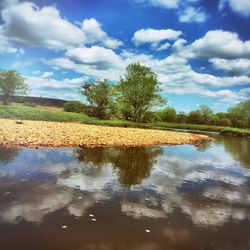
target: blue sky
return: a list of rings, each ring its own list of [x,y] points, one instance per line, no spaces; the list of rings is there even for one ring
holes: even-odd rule
[[[0,69],[15,69],[19,71],[31,89],[30,95],[68,99],[83,99],[77,92],[77,88],[83,83],[87,81],[106,78],[116,84],[130,62],[138,62],[151,67],[158,77],[162,91],[162,96],[168,99],[168,105],[173,106],[179,111],[187,112],[203,104],[209,104],[214,111],[224,111],[231,106],[250,98],[250,0],[244,0],[88,0],[35,0],[31,1],[11,0],[0,0]]]

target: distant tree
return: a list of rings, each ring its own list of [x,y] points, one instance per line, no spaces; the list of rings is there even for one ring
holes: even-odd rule
[[[232,121],[234,125],[234,126],[241,127],[250,127],[250,100],[248,100],[238,104],[234,107],[228,109],[228,116]]]
[[[89,103],[93,111],[93,115],[101,119],[105,119],[109,118],[110,114],[113,109],[114,101],[114,89],[112,85],[106,80],[102,80],[104,81],[100,81],[87,83],[80,87],[80,93],[84,95]]]
[[[218,116],[214,114],[215,115],[211,115],[213,116],[209,119],[209,124],[212,125],[219,125],[220,120],[219,116]]]
[[[28,88],[24,81],[24,77],[23,79],[18,72],[14,70],[1,70],[0,73],[0,94],[2,97],[3,102],[6,106],[7,105],[11,96],[20,95],[26,95],[28,91]]]
[[[204,123],[207,123],[205,124],[209,123],[209,121],[211,118],[213,114],[213,112],[211,108],[209,106],[205,105],[200,105],[198,110],[203,117],[204,121]]]
[[[202,124],[204,123],[204,119],[200,111],[192,111],[188,114],[187,121],[188,123],[195,124]]]
[[[186,123],[187,115],[183,112],[181,112],[177,114],[176,121],[179,123]]]
[[[159,114],[161,118],[162,121],[169,122],[174,122],[176,121],[176,117],[177,117],[175,109],[171,107],[168,107],[164,109],[159,112]]]
[[[147,123],[148,122],[154,123],[152,122],[162,121],[161,116],[160,118],[159,113],[151,111],[147,111],[144,116],[143,121],[143,122]]]
[[[226,118],[223,118],[219,119],[219,120],[216,125],[225,126],[229,127],[233,125],[230,119]]]
[[[143,120],[145,113],[153,107],[158,106],[164,103],[164,99],[159,95],[159,86],[156,75],[149,67],[143,66],[138,63],[133,63],[127,66],[125,75],[121,78],[119,83],[117,87],[119,94],[119,100],[122,104],[122,112],[124,113],[124,117],[132,120],[136,122],[140,122]]]

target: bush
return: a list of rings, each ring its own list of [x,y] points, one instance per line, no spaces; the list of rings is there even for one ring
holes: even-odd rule
[[[195,124],[204,124],[205,121],[201,113],[202,112],[196,111],[192,111],[188,114],[187,121],[188,123]]]
[[[218,125],[230,127],[228,126],[232,126],[232,123],[230,119],[226,118],[223,118],[218,121]]]
[[[168,107],[164,109],[159,112],[159,116],[160,116],[162,121],[169,122],[176,122],[176,112],[174,108]]]
[[[24,102],[23,105],[30,107],[36,107],[37,105],[35,103],[29,102]]]
[[[65,102],[63,107],[64,109],[64,111],[69,112],[82,113],[84,110],[85,106],[82,102],[78,101],[68,101],[66,102]]]
[[[148,123],[146,122],[154,122],[161,121],[161,119],[157,113],[151,111],[147,111],[144,116],[142,122]]]
[[[185,113],[181,112],[177,115],[176,119],[177,123],[186,123],[186,121],[187,117]]]

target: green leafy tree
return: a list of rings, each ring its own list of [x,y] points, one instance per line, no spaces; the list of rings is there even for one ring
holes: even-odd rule
[[[228,109],[228,116],[235,126],[240,127],[246,127],[246,126],[250,127],[250,100],[248,100],[238,104],[234,107]]]
[[[188,123],[195,124],[202,124],[204,123],[204,119],[201,113],[202,112],[195,110],[197,111],[192,111],[188,114],[187,121]]]
[[[171,107],[168,107],[164,109],[160,111],[159,110],[159,114],[160,116],[162,121],[169,122],[176,122],[177,115],[175,109]]]
[[[17,71],[13,70],[1,70],[0,73],[0,94],[2,97],[3,102],[6,106],[7,105],[11,96],[20,95],[26,95],[28,91],[28,88],[24,81],[24,80]]]
[[[126,67],[126,72],[122,78],[121,76],[120,82],[117,87],[119,94],[119,100],[121,103],[122,109],[125,119],[130,119],[136,122],[142,122],[147,111],[154,106],[158,106],[164,103],[164,99],[159,95],[159,86],[156,75],[149,67],[143,66],[138,63],[132,63]]]
[[[204,123],[208,124],[211,118],[212,118],[213,112],[211,108],[209,106],[205,105],[200,105],[198,110],[203,117],[204,121]]]
[[[111,113],[113,112],[114,106],[114,89],[112,85],[106,80],[102,80],[104,81],[100,81],[87,83],[80,87],[80,93],[84,95],[89,103],[93,111],[93,115],[101,119],[105,119],[109,118]]]
[[[181,113],[177,114],[176,121],[179,123],[186,123],[187,115],[183,112],[179,112]]]

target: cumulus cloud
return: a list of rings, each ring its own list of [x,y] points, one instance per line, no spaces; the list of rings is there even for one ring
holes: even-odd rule
[[[140,3],[146,6],[161,7],[159,8],[170,9],[174,9],[178,10],[177,13],[179,17],[179,21],[182,22],[197,22],[199,23],[207,21],[208,15],[201,7],[197,7],[197,3],[201,0],[132,0],[135,2]]]
[[[173,41],[177,40],[182,33],[181,31],[177,31],[172,29],[162,29],[158,30],[156,29],[149,28],[145,29],[142,29],[135,32],[133,36],[132,40],[136,46],[147,43],[150,44],[153,49],[159,50],[163,50],[168,48],[169,46],[169,44],[165,42],[164,44],[160,45],[161,42],[168,40]]]
[[[156,47],[156,51],[162,51],[167,49],[171,46],[170,43],[166,42],[167,43],[164,43],[157,48]]]
[[[222,11],[225,7],[227,4],[231,9],[232,11],[242,16],[249,17],[250,15],[250,1],[248,0],[220,0],[219,3],[219,9]]]
[[[15,53],[23,54],[23,50],[21,49],[19,49],[15,47],[10,43],[9,42],[5,36],[4,36],[2,27],[0,25],[0,55],[3,54],[17,54]]]
[[[239,92],[230,90],[233,86],[246,86],[250,85],[250,78],[244,75],[240,76],[217,76],[210,74],[199,73],[193,70],[189,64],[187,59],[174,54],[162,59],[155,59],[152,55],[138,54],[128,51],[123,51],[120,55],[113,53],[113,60],[104,62],[93,55],[81,57],[81,52],[77,50],[74,50],[67,54],[68,58],[56,58],[46,61],[46,64],[76,71],[77,72],[86,74],[94,78],[98,78],[103,79],[107,77],[111,80],[118,81],[122,73],[124,72],[127,65],[134,62],[139,62],[143,65],[151,67],[154,72],[156,73],[161,84],[161,88],[164,93],[176,94],[180,95],[187,94],[196,94],[210,98],[215,98],[224,101],[230,101],[235,102],[249,98],[249,95],[242,93],[239,96]],[[107,57],[100,57],[107,60],[112,58],[112,56]],[[87,52],[91,53],[92,49]],[[100,66],[102,70],[98,69]]]
[[[230,60],[217,58],[212,58],[208,60],[213,64],[214,68],[224,70],[230,74],[233,75],[250,75],[250,59],[245,59],[243,58]]]
[[[178,0],[132,0],[138,3],[146,4],[152,6],[158,7],[162,7],[168,9],[170,9],[177,8],[179,4],[182,1]]]
[[[184,9],[185,10],[179,12],[179,21],[182,22],[189,22],[187,23],[196,22],[201,23],[206,21],[208,17],[208,15],[200,8],[195,8],[191,6],[188,7]]]
[[[86,36],[86,43],[95,43],[97,42],[104,45],[104,46],[108,48],[115,49],[119,47],[123,44],[122,42],[116,39],[112,38],[107,35],[107,33],[102,30],[101,25],[96,19],[92,18],[91,19],[87,19],[83,21],[82,25],[82,29],[84,32]]]
[[[112,50],[97,46],[93,46],[89,48],[85,47],[79,48],[75,48],[67,50],[66,55],[69,59],[78,64],[81,64],[90,65],[96,68],[96,69],[103,70],[113,67],[115,67],[121,63],[120,60],[119,56],[113,51]]]
[[[88,76],[84,76],[76,78],[59,80],[47,77],[47,78],[35,76],[24,76],[25,81],[27,85],[31,88],[31,94],[34,96],[41,96],[55,98],[59,98],[68,100],[71,99],[78,99],[77,91],[76,90],[82,83],[86,82],[89,78]]]
[[[187,57],[200,58],[222,58],[227,59],[246,58],[250,58],[250,40],[246,41],[241,41],[237,33],[227,31],[219,30],[213,30],[207,32],[203,37],[199,39],[194,41],[191,45],[186,47],[184,51],[182,51]]]
[[[102,30],[101,25],[94,18],[84,20],[82,24],[82,28],[80,28],[70,22],[61,16],[60,11],[54,6],[47,6],[40,8],[32,2],[18,2],[16,1],[11,4],[5,5],[1,13],[3,23],[0,27],[0,36],[1,40],[0,45],[0,52],[3,48],[9,48],[9,52],[14,50],[9,44],[11,43],[16,44],[22,44],[32,46],[42,47],[55,50],[64,50],[82,45],[83,44],[92,44],[96,43],[101,44],[106,47],[114,49],[120,47],[123,43],[116,39],[109,37],[107,33]]]
[[[52,49],[62,49],[69,48],[73,46],[77,46],[86,40],[84,33],[77,27],[69,22],[65,19],[61,17],[59,10],[52,6],[45,7],[41,8],[41,9],[34,4],[30,2],[23,2],[8,6],[2,10],[2,18],[4,23],[2,27],[4,34],[10,42],[34,46],[39,46]]]
[[[48,78],[52,76],[53,74],[53,72],[44,72],[41,77],[44,78]]]

